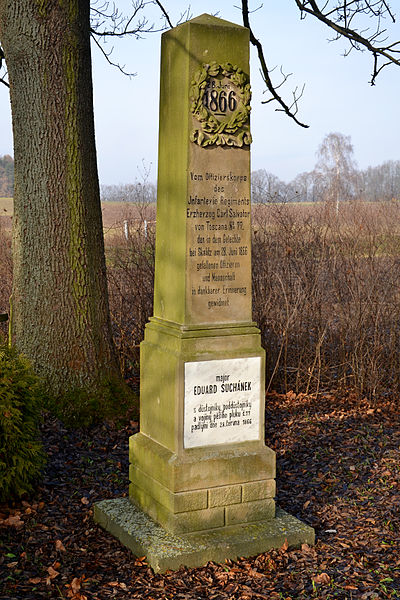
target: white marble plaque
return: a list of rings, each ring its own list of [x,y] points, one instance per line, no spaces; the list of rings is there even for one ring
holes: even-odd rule
[[[185,363],[184,429],[184,448],[189,448],[257,440],[260,436],[260,398],[261,357],[256,357],[192,362]]]

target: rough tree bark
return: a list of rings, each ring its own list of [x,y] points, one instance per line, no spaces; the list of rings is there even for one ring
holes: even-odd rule
[[[57,394],[81,388],[96,390],[105,380],[120,378],[112,340],[108,303],[104,249],[94,133],[90,41],[89,0],[0,0],[0,41],[6,57],[9,75],[14,141],[15,177],[13,239],[14,275],[12,302],[13,337],[17,348],[30,358],[37,372],[45,378],[51,391]]]

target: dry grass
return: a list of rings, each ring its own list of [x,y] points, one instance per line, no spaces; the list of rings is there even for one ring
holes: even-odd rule
[[[153,299],[155,238],[155,223],[156,209],[154,204],[143,205],[137,204],[107,202],[103,204],[103,219],[105,226],[105,237],[110,307],[115,341],[120,359],[121,370],[126,374],[133,371],[138,373],[139,359],[139,345],[143,338],[145,325],[152,313]]]
[[[12,276],[11,238],[9,231],[5,230],[4,224],[5,218],[1,218],[0,221],[0,313],[9,313],[9,299],[11,294]],[[7,322],[0,322],[0,343],[6,339],[8,330],[8,326]]]
[[[256,205],[253,210],[253,315],[262,332],[262,341],[267,353],[267,388],[285,392],[293,391],[315,394],[328,389],[351,389],[371,400],[389,391],[400,393],[400,203],[367,203],[355,202],[341,205],[338,216],[333,207],[323,203]],[[155,206],[108,202],[103,205],[111,313],[115,339],[124,373],[138,367],[138,346],[143,337],[144,326],[152,312],[154,266]],[[2,225],[5,219],[0,219],[0,311],[8,311],[8,299],[11,292],[11,254],[9,233]],[[129,239],[124,236],[124,221],[129,227]]]
[[[149,220],[155,219],[156,208],[154,204],[144,206],[137,204],[126,202],[102,202],[102,212],[104,229],[106,234],[111,230],[121,228],[124,220],[142,220],[145,218]],[[11,229],[11,219],[13,215],[13,198],[0,198],[0,224],[6,229]]]
[[[13,213],[13,198],[1,197],[0,198],[0,216],[7,216],[12,217]]]
[[[144,223],[144,220],[151,221],[155,220],[156,210],[156,204],[148,204],[142,205],[138,203],[122,202],[102,202],[102,209],[103,225],[106,235],[111,231],[123,230],[122,229],[124,221],[127,220],[134,227],[140,223]]]
[[[396,204],[373,204],[354,203],[342,205],[339,215],[328,204],[308,208],[289,205],[256,207],[254,216],[255,232],[253,238],[253,285],[254,317],[260,326],[267,355],[267,379],[270,387],[285,391],[317,393],[323,388],[350,388],[372,398],[386,390],[400,391],[400,326],[400,299],[398,282],[400,274],[400,206]]]
[[[13,212],[13,198],[8,198],[2,197],[4,198],[0,198],[0,229],[4,230],[11,231],[12,220]]]

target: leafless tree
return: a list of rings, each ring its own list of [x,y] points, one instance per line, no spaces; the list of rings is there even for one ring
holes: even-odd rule
[[[340,133],[329,133],[323,140],[318,150],[318,154],[319,160],[317,164],[316,170],[322,175],[324,183],[324,197],[336,204],[336,214],[339,210],[339,204],[341,200],[348,200],[355,196],[355,188],[357,171],[355,162],[353,156],[353,148],[350,136],[346,136]]]
[[[107,49],[106,42],[111,39],[131,36],[138,39],[152,33],[158,33],[174,26],[168,13],[160,0],[132,0],[132,7],[131,12],[127,15],[123,13],[118,8],[115,3],[112,3],[107,0],[94,0],[91,4],[91,38],[107,60],[111,65],[116,67],[124,74],[130,76],[135,75],[125,70],[125,65],[121,65],[111,59],[113,52],[113,47]],[[158,25],[152,20],[150,20],[146,13],[150,5],[154,5],[158,7],[161,19]],[[182,11],[176,25],[190,18],[190,7]]]
[[[391,201],[400,199],[400,161],[387,161],[382,164],[374,167],[370,167],[360,172],[361,189],[363,199],[369,201]]]
[[[315,171],[304,172],[297,175],[288,185],[291,197],[298,202],[313,202],[318,199],[318,178]]]
[[[264,169],[261,169],[251,173],[251,193],[252,201],[257,204],[262,204],[282,201],[286,199],[286,184],[279,179],[276,175],[268,172]]]
[[[400,66],[400,40],[392,40],[386,22],[395,23],[395,14],[388,1],[384,0],[321,0],[293,0],[300,12],[302,20],[308,16],[318,20],[334,33],[333,40],[346,39],[349,44],[346,54],[355,51],[368,51],[371,55],[373,61],[371,78],[370,83],[374,85],[377,77],[383,69],[390,65]],[[281,80],[277,82],[272,79],[272,69],[268,64],[262,44],[255,36],[250,21],[250,12],[248,0],[242,0],[241,5],[244,25],[250,29],[250,41],[257,48],[260,64],[261,73],[270,96],[264,103],[276,102],[280,106],[275,110],[283,112],[301,126],[308,127],[297,118],[299,100],[304,92],[304,85],[301,90],[295,89],[292,93],[291,101],[286,101],[281,94],[280,89],[290,76],[281,69]],[[255,10],[262,7],[258,5]]]
[[[388,0],[301,0],[293,0],[294,6],[300,11],[301,19],[308,17],[316,19],[328,28],[334,34],[330,41],[345,39],[349,44],[345,54],[355,51],[368,51],[372,58],[372,69],[370,83],[374,85],[377,77],[383,69],[391,65],[400,65],[400,40],[392,39],[390,25],[395,23],[395,13]],[[132,0],[132,9],[129,15],[124,15],[115,4],[104,0],[94,0],[91,5],[91,37],[109,63],[115,66],[127,75],[134,75],[117,62],[111,59],[113,48],[108,49],[105,45],[106,40],[127,36],[139,38],[147,34],[161,31],[174,25],[168,12],[168,0]],[[291,76],[280,67],[280,80],[275,80],[275,67],[270,67],[262,44],[253,31],[251,20],[251,14],[263,7],[256,3],[254,8],[249,8],[249,0],[241,0],[243,24],[250,29],[250,41],[257,49],[262,77],[270,96],[263,103],[278,103],[277,111],[282,111],[302,127],[309,127],[298,118],[299,104],[305,87],[293,89],[290,100],[284,99],[281,89]],[[160,12],[161,20],[158,25],[148,19],[145,11],[151,5],[157,6]],[[0,82],[8,86],[7,74],[4,62],[4,54],[0,47]],[[175,25],[191,18],[190,5],[182,11]]]

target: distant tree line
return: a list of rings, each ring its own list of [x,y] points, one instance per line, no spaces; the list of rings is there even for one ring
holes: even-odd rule
[[[353,149],[350,138],[339,133],[331,133],[325,137],[318,150],[318,160],[313,170],[301,173],[287,184],[275,175],[263,169],[251,172],[252,201],[256,203],[333,201],[337,203],[357,199],[371,202],[400,200],[400,160],[389,160],[377,166],[358,170],[353,157]],[[121,201],[146,205],[156,202],[156,186],[146,177],[143,182],[136,182],[132,184],[108,185],[101,185],[101,201]],[[14,161],[10,155],[0,156],[0,197],[12,197],[14,181]]]
[[[317,169],[299,174],[289,183],[282,182],[278,177],[263,168],[252,173],[252,201],[256,203],[287,202],[313,202],[325,200],[329,200],[334,192],[331,180],[320,173]],[[352,178],[347,180],[348,188],[339,192],[339,201],[345,201],[358,199],[370,202],[400,200],[400,161],[389,160],[380,165],[357,171],[353,174]]]
[[[135,203],[143,205],[147,205],[156,202],[156,186],[146,180],[144,183],[138,182],[131,184],[109,185],[101,185],[100,192],[102,201],[121,202],[126,202]]]
[[[400,161],[389,160],[380,165],[362,170],[358,169],[353,157],[353,148],[350,137],[339,133],[331,133],[325,136],[317,152],[318,159],[314,170],[297,175],[291,182],[287,183],[280,180],[277,176],[262,169],[252,172],[252,201],[256,203],[331,201],[337,205],[341,202],[358,199],[371,202],[383,201],[400,200]]]
[[[14,162],[11,156],[5,155],[0,158],[0,197],[13,197],[14,179]]]

